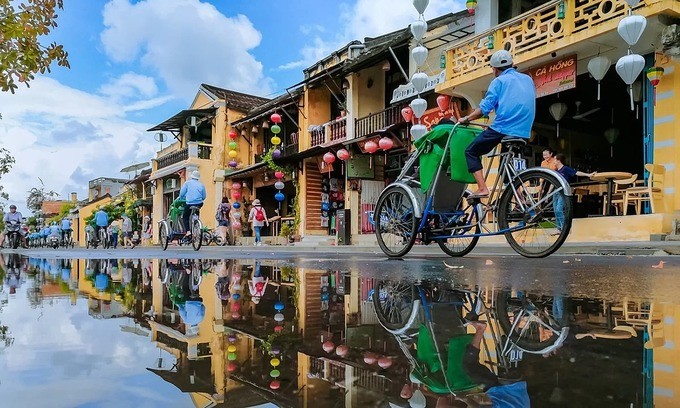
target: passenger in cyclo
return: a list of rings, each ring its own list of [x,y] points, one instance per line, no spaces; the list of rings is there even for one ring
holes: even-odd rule
[[[495,77],[490,84],[485,97],[474,111],[467,115],[459,118],[458,123],[468,125],[471,121],[488,115],[491,111],[495,111],[495,118],[491,126],[478,135],[465,151],[468,170],[474,177],[478,187],[477,191],[469,197],[476,198],[488,197],[489,191],[484,178],[482,165],[480,157],[488,153],[506,137],[516,137],[529,139],[536,111],[536,99],[535,86],[531,77],[517,71],[513,64],[511,53],[505,50],[499,50],[492,54],[490,62]]]

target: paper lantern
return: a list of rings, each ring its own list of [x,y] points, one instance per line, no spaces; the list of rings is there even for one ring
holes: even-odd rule
[[[232,212],[232,217],[235,219],[240,219],[241,217],[241,213],[237,211],[233,211],[235,212]]]
[[[417,42],[421,42],[426,32],[427,32],[428,26],[426,22],[422,20],[420,20],[413,22],[410,26],[411,32],[414,38]]]
[[[280,375],[280,371],[276,369],[275,369],[270,372],[270,377],[274,378],[278,378]]]
[[[469,14],[474,14],[477,7],[477,0],[467,0],[466,3],[466,8]]]
[[[283,330],[283,326],[279,325],[278,325],[274,327],[274,331],[277,333],[281,333]]]
[[[639,4],[641,0],[626,0],[626,1],[631,8],[635,7]]]
[[[273,367],[278,367],[280,364],[280,360],[278,358],[274,358],[270,360],[270,365]]]
[[[419,14],[423,15],[429,3],[429,0],[413,0],[413,4]]]
[[[427,109],[427,101],[421,98],[417,98],[412,101],[411,100],[410,107],[412,108],[414,116],[419,119],[422,117]]]
[[[279,192],[277,193],[276,193],[274,197],[277,201],[281,202],[285,200],[285,195],[283,193]]]
[[[345,161],[349,159],[350,157],[350,153],[345,149],[339,149],[336,154],[339,160]]]
[[[328,152],[323,155],[323,161],[327,164],[331,164],[334,162],[335,162],[336,157],[335,156],[332,152]]]
[[[374,153],[378,150],[379,146],[373,141],[367,141],[364,145],[364,150],[369,153]]]
[[[230,373],[235,371],[237,369],[237,365],[233,362],[229,362],[227,369]]]
[[[234,150],[237,149],[238,145],[236,142],[232,141],[228,143],[228,146],[230,150]]]
[[[270,384],[270,389],[274,390],[278,390],[280,387],[280,382],[277,380],[273,380]]]
[[[237,230],[241,229],[242,225],[239,221],[235,221],[232,225],[233,228]]]
[[[263,120],[261,127],[264,129],[268,129],[269,128],[269,124],[267,120],[265,120],[267,119]]]
[[[281,350],[280,347],[276,346],[272,346],[271,351],[272,354],[276,356],[280,355],[281,354]]]
[[[282,119],[281,115],[277,114],[279,113],[274,113],[270,116],[270,120],[274,123],[277,124],[281,123]]]
[[[232,287],[234,291],[238,291],[241,290],[241,286],[240,283],[237,282],[233,284]],[[234,279],[240,280],[240,275],[236,275]],[[238,296],[234,299],[237,300],[241,296],[237,293],[234,294]]]
[[[235,160],[230,160],[229,162],[229,166],[232,168],[236,168],[238,166],[238,162]]]
[[[284,315],[281,313],[276,313],[274,317],[274,320],[277,322],[282,322],[284,319]]]
[[[616,71],[623,80],[629,87],[630,100],[631,110],[634,110],[634,103],[632,93],[632,84],[644,69],[645,61],[644,57],[636,54],[630,54],[622,57],[616,62]]]
[[[233,312],[232,315],[232,319],[236,320],[240,319],[241,316],[239,312]]]
[[[230,150],[229,153],[228,152],[230,158],[234,159],[238,156],[238,152],[235,150]]]
[[[281,157],[282,153],[281,150],[277,149],[276,149],[272,151],[272,157],[273,159],[277,159]]]
[[[242,186],[241,184],[237,182],[233,182],[231,188],[234,190],[239,190],[243,187]]]
[[[336,350],[336,354],[341,357],[346,357],[349,352],[349,347],[345,345],[339,345]]]
[[[251,130],[252,133],[257,133],[259,130],[257,126],[255,125],[254,125]]]
[[[427,402],[426,398],[420,389],[416,389],[413,395],[409,400],[409,404],[411,408],[426,408]]]
[[[407,106],[401,109],[401,114],[405,122],[411,122],[411,121],[413,118],[413,111],[410,106]]]
[[[378,364],[381,368],[386,369],[392,366],[392,359],[389,357],[382,357],[378,360]]]
[[[228,349],[227,349],[229,353],[235,353],[237,351],[236,346],[232,345],[228,346]]]
[[[412,389],[410,384],[405,384],[402,388],[402,389],[400,393],[400,397],[404,399],[408,399],[412,397]]]
[[[328,353],[332,352],[335,347],[334,343],[331,341],[327,341],[322,344],[322,346],[323,350]]]
[[[228,135],[230,139],[234,140],[238,138],[238,134],[235,130],[231,130]]]
[[[449,108],[450,104],[450,97],[447,95],[439,95],[436,100],[438,106],[440,110],[440,111],[444,112]]]
[[[420,72],[416,72],[411,78],[411,82],[418,93],[422,92],[426,86],[428,81],[428,77],[427,74]]]
[[[428,50],[425,46],[420,45],[412,49],[411,53],[417,68],[418,68],[422,67],[425,63],[427,59],[428,55]]]
[[[372,365],[376,363],[378,359],[375,353],[371,352],[368,352],[364,354],[364,362],[369,365]]]
[[[604,132],[604,136],[610,145],[610,157],[614,158],[613,157],[613,145],[620,135],[620,130],[616,128],[609,128]]]
[[[228,356],[228,360],[230,361],[234,361],[238,358],[237,357],[235,353],[229,353]]]
[[[233,302],[231,306],[231,311],[234,312],[239,312],[241,309],[241,303],[239,302]]]
[[[240,294],[238,293],[234,293],[232,296],[232,298],[236,301],[238,301],[240,298]]]
[[[597,91],[597,99],[600,100],[600,83],[606,74],[611,65],[611,60],[604,56],[597,56],[589,61],[587,66],[589,72],[597,82],[598,86]]]
[[[277,190],[283,190],[281,189],[285,188],[285,184],[281,181],[277,181],[274,185]]]
[[[233,190],[232,193],[232,198],[237,200],[241,198],[242,194],[241,193],[239,190]]]
[[[279,134],[281,131],[281,129],[279,125],[273,125],[270,129],[273,134]]]
[[[237,339],[235,335],[231,334],[230,336],[229,334],[228,340],[230,343],[234,343]]]
[[[557,123],[557,138],[559,138],[559,123],[566,113],[568,109],[567,105],[564,103],[553,103],[549,108],[550,113]]]
[[[386,151],[392,148],[394,143],[391,138],[387,137],[383,137],[378,142],[380,149]]]
[[[419,124],[412,126],[410,132],[414,140],[417,140],[424,136],[428,131],[426,126]]]
[[[664,69],[660,67],[651,67],[646,70],[646,75],[650,83],[653,87],[654,97],[654,105],[656,105],[656,87],[659,83],[664,73]]]
[[[279,301],[275,303],[274,308],[275,310],[280,311],[284,310],[285,306],[284,306],[283,302]]]
[[[270,140],[273,145],[277,146],[281,144],[281,139],[277,136],[275,136],[270,139]]]
[[[241,206],[242,205],[238,202],[234,202],[232,205],[232,208],[237,209],[239,209]]]
[[[638,42],[646,27],[647,21],[644,16],[636,15],[630,15],[621,19],[617,29],[619,34],[629,46],[633,46]]]

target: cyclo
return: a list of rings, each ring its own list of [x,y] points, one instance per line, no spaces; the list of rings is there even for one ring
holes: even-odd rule
[[[184,237],[186,232],[182,222],[182,217],[185,204],[185,200],[176,200],[171,203],[169,213],[167,217],[159,221],[159,229],[160,243],[163,250],[166,250],[171,241],[177,240],[181,243],[188,243]],[[191,226],[191,243],[194,250],[198,251],[202,245],[203,225],[198,215],[199,208],[194,206],[190,208],[191,214],[189,219]]]
[[[446,254],[456,257],[468,254],[482,236],[504,235],[507,241],[516,252],[526,257],[545,257],[558,250],[568,236],[572,224],[571,191],[567,182],[557,172],[543,168],[526,168],[526,161],[520,154],[527,140],[519,138],[503,138],[501,152],[497,148],[489,155],[491,162],[486,171],[487,180],[496,158],[498,158],[497,175],[486,203],[482,203],[479,198],[467,198],[472,194],[466,187],[475,180],[467,171],[464,150],[481,131],[479,124],[468,126],[441,124],[413,143],[417,149],[410,156],[398,178],[380,193],[373,217],[378,243],[384,253],[391,257],[402,257],[408,253],[418,238],[424,245],[435,241]]]

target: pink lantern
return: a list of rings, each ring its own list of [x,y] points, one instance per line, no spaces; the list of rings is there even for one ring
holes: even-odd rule
[[[270,389],[274,390],[278,390],[280,387],[280,382],[277,380],[273,380],[270,384]]]
[[[237,369],[237,365],[233,362],[229,362],[228,365],[228,372],[233,372]]]
[[[229,138],[233,140],[237,139],[238,138],[238,134],[235,130],[231,130],[229,133]]]
[[[285,173],[284,173],[280,171],[276,171],[274,174],[277,179],[283,179],[285,177]]]
[[[391,138],[387,137],[384,137],[380,139],[378,144],[379,144],[380,149],[386,151],[392,148],[394,144]]]
[[[402,108],[401,112],[402,118],[403,116],[404,121],[409,122],[413,119],[413,111],[411,107],[409,106],[405,106],[407,107]]]
[[[324,351],[328,353],[332,352],[335,347],[334,343],[331,341],[325,341],[322,346]]]
[[[232,315],[232,319],[239,320],[241,316],[239,312],[233,312]]]
[[[345,345],[339,345],[336,350],[336,354],[341,357],[346,357],[349,352],[349,347]]]
[[[367,141],[364,146],[364,150],[369,153],[374,153],[378,150],[379,146],[375,142],[371,141]]]
[[[334,154],[330,152],[326,152],[323,157],[323,161],[328,164],[330,164],[334,162],[336,158]]]
[[[392,366],[392,359],[389,357],[384,356],[379,359],[378,360],[378,364],[381,368],[386,369]]]
[[[241,185],[241,184],[237,182],[233,182],[231,188],[234,190],[240,190],[242,186]]]
[[[367,352],[364,356],[364,362],[367,364],[371,365],[376,363],[377,359],[377,357],[375,353],[371,352]]]
[[[283,330],[283,326],[279,325],[277,325],[276,327],[275,325],[274,331],[277,333],[281,333]]]
[[[336,152],[337,156],[340,160],[345,161],[349,159],[350,157],[350,153],[345,149],[341,149]]]
[[[405,399],[409,399],[412,397],[413,393],[410,384],[405,384],[402,388],[401,392],[400,393],[401,398]]]
[[[239,221],[235,221],[232,223],[232,227],[236,230],[237,230],[241,229],[242,225]]]
[[[447,95],[439,95],[436,100],[438,106],[441,111],[444,112],[447,110],[450,104],[450,97]]]
[[[277,124],[281,123],[282,119],[280,115],[276,113],[274,113],[270,116],[270,120],[274,123]]]
[[[237,200],[241,198],[242,195],[240,191],[238,190],[234,190],[233,189],[232,194],[233,199]]]
[[[241,310],[241,306],[240,302],[236,302],[231,305],[231,311],[234,312],[239,312]]]

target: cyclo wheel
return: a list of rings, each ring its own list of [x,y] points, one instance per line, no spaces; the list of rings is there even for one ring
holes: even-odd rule
[[[534,352],[539,352],[553,345],[560,336],[561,330],[568,326],[571,301],[567,297],[555,298],[518,292],[514,294],[509,291],[502,291],[496,294],[496,302],[497,319],[501,327],[512,343],[527,351]]]
[[[479,239],[479,235],[457,238],[451,238],[444,240],[436,240],[437,243],[443,252],[452,257],[461,257],[466,255],[473,250]],[[464,235],[468,233],[471,235],[480,233],[479,216],[477,209],[480,204],[472,205],[467,205],[464,196],[459,206],[467,218],[466,224],[452,229],[451,233],[446,235]]]
[[[167,250],[170,241],[170,237],[168,224],[165,220],[160,223],[159,234],[159,244],[160,244],[163,251]]]
[[[513,189],[508,184],[499,201],[498,214],[499,229],[504,230],[512,228],[521,228],[515,231],[505,233],[506,240],[515,251],[521,255],[530,258],[539,258],[548,256],[560,248],[568,236],[572,223],[572,205],[570,197],[566,195],[562,185],[555,176],[539,170],[530,170],[523,173],[512,181]],[[533,205],[542,202],[534,208],[530,209]]]
[[[414,204],[404,187],[398,185],[389,187],[381,194],[378,200],[374,214],[375,226],[375,231],[378,243],[382,251],[389,257],[401,257],[408,253],[414,244],[416,237],[419,219],[415,217],[414,210]]]
[[[382,326],[390,330],[398,330],[403,328],[408,324],[408,320],[413,310],[416,297],[416,289],[413,284],[393,281],[378,281],[374,287],[374,292],[372,298],[377,317]]]
[[[192,220],[192,246],[195,251],[201,250],[202,242],[202,227],[203,229],[202,223],[199,218]]]

